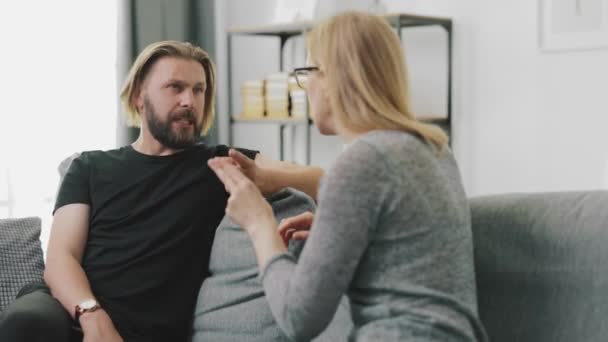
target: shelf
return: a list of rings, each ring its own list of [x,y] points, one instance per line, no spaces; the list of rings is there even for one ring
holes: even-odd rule
[[[452,19],[445,17],[427,16],[402,13],[385,14],[383,16],[391,26],[395,28],[400,40],[402,40],[402,29],[410,27],[439,26],[443,28],[447,34],[448,84],[447,116],[422,116],[417,119],[422,122],[434,124],[445,130],[447,134],[451,136],[452,111]],[[227,30],[228,79],[227,84],[229,95],[232,90],[232,70],[231,66],[232,50],[232,37],[237,36],[262,36],[279,38],[280,42],[279,49],[279,70],[284,70],[283,50],[287,41],[293,37],[302,36],[316,25],[319,21],[298,21],[296,22],[251,27],[236,27]],[[237,116],[229,117],[229,145],[233,143],[232,127],[236,124],[271,125],[277,125],[279,133],[279,159],[284,160],[283,132],[287,127],[305,126],[306,165],[310,163],[311,157],[311,138],[313,122],[307,118],[261,118],[257,119],[251,118],[242,118]],[[232,100],[228,100],[228,113],[233,113]]]
[[[228,30],[228,34],[252,35],[275,36],[280,36],[285,39],[292,36],[299,35],[313,27],[316,21],[298,21],[298,22],[260,26],[250,27],[236,27]],[[451,26],[451,19],[443,17],[434,17],[400,13],[396,13],[381,16],[388,20],[391,24],[402,27],[439,25],[449,29]]]
[[[295,125],[299,125],[308,123],[312,123],[312,120],[303,118],[286,118],[282,119],[278,118],[261,118],[257,119],[253,118],[237,118],[231,117],[231,121],[234,123],[241,123],[264,124],[272,124]]]
[[[237,118],[231,117],[231,123],[239,123],[262,124],[272,124],[295,125],[299,125],[307,123],[311,124],[313,123],[311,119],[306,120],[301,118],[287,118],[283,119],[275,118],[261,118],[257,119],[253,118]],[[419,117],[418,120],[425,123],[442,124],[446,123],[449,121],[447,117]]]
[[[442,26],[446,28],[451,28],[451,19],[446,17],[428,16],[400,13],[393,14],[389,14],[382,16],[395,25],[399,24],[398,25],[402,27],[427,26],[438,25]]]
[[[310,29],[313,25],[313,21],[302,21],[298,22],[283,24],[262,26],[250,27],[240,27],[229,29],[227,32],[230,34],[253,35],[280,36],[288,37],[302,34],[305,31]]]
[[[434,123],[441,124],[449,122],[448,118],[444,116],[445,117],[421,117],[417,118],[418,121],[426,123]]]

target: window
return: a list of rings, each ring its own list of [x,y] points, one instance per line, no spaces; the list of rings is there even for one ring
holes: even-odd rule
[[[39,0],[0,2],[0,40],[3,46],[0,56],[0,173],[0,217],[38,216],[42,218],[42,243],[45,250],[52,217],[52,211],[59,180],[58,167],[61,161],[77,151],[114,148],[116,139],[117,97],[116,73],[117,39],[117,1]]]

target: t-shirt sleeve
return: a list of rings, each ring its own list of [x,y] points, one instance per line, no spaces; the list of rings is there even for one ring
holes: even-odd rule
[[[231,147],[224,145],[217,145],[214,150],[213,155],[213,157],[220,156],[228,156],[228,152]],[[234,147],[236,150],[244,154],[249,158],[251,159],[255,159],[255,156],[260,152],[256,150],[251,150],[247,149]]]
[[[56,210],[65,205],[75,203],[91,204],[89,188],[90,184],[90,167],[86,153],[82,153],[78,158],[74,159],[70,165],[66,174],[61,183],[53,211],[53,215]]]
[[[286,253],[273,257],[262,270],[260,275],[273,316],[286,335],[295,340],[310,340],[324,330],[333,317],[342,297],[347,290],[378,223],[391,192],[391,186],[385,161],[380,153],[373,146],[360,142],[343,153],[325,177],[320,190],[319,203],[311,231],[297,264],[292,256]]]

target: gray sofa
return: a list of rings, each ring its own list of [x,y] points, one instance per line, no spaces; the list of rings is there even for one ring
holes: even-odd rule
[[[551,342],[564,341],[580,341],[591,342],[608,341],[608,271],[608,191],[520,194],[507,194],[479,197],[470,200],[474,241],[479,313],[491,341]],[[251,244],[245,232],[225,220],[218,230],[212,253],[211,266],[212,275],[202,287],[195,316],[194,342],[206,340],[223,341],[249,341],[284,340],[273,321],[261,287],[257,282],[257,269]],[[312,208],[312,203],[304,194],[287,190],[270,201],[279,219]],[[344,300],[327,331],[319,337],[317,341],[345,341],[352,326]]]
[[[501,195],[472,198],[471,205],[474,241],[479,313],[491,341],[548,342],[591,342],[608,341],[608,191],[592,191]]]
[[[608,191],[508,194],[472,198],[470,202],[474,235],[479,313],[491,341],[551,342],[558,341],[575,341],[596,342],[608,340],[608,249]],[[227,221],[223,230],[219,230],[213,252],[216,256],[214,267],[218,278],[209,277],[207,286],[219,286],[214,289],[209,287],[200,289],[214,302],[201,298],[195,313],[194,340],[227,341],[233,335],[235,340],[264,341],[266,337],[277,335],[276,324],[273,323],[255,274],[251,272],[254,263],[242,263],[243,269],[232,268],[231,261],[220,263],[221,258],[228,257],[225,247],[249,253],[246,249],[247,240]],[[330,331],[319,340],[336,341],[345,340],[351,325],[345,305],[330,326]],[[245,288],[252,296],[230,291],[229,286]],[[12,262],[6,254],[0,249],[0,265]],[[228,329],[228,333],[217,332],[222,327]],[[3,268],[0,272],[4,277],[8,276]],[[213,339],[206,338],[212,333],[216,334]],[[8,283],[2,282],[0,290]],[[308,205],[300,201],[298,205]]]

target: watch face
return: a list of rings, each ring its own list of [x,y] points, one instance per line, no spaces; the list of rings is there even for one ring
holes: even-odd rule
[[[90,309],[96,306],[97,304],[96,300],[90,299],[82,302],[79,306],[81,309],[85,310]]]

